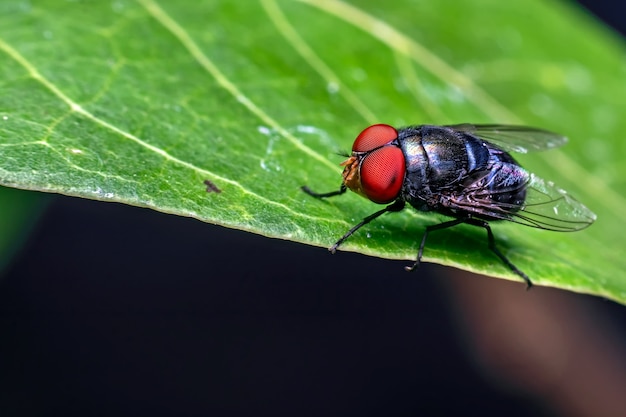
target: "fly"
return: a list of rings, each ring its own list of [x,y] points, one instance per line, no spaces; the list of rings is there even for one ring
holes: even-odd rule
[[[484,228],[487,232],[488,246],[511,270],[525,281],[529,289],[532,285],[530,278],[510,261],[497,247],[489,222],[504,220],[540,229],[565,232],[578,231],[591,225],[596,219],[595,214],[560,188],[533,175],[520,166],[508,152],[524,152],[545,150],[563,145],[567,141],[566,137],[545,130],[524,126],[463,124],[446,126],[420,125],[397,129],[387,124],[376,124],[365,129],[356,137],[350,157],[343,163],[343,182],[338,190],[326,193],[316,193],[306,186],[301,189],[312,197],[325,198],[343,194],[349,189],[379,204],[389,204],[384,208],[368,216],[349,230],[329,249],[332,253],[360,228],[385,213],[402,211],[408,203],[418,211],[434,212],[451,217],[449,221],[426,227],[414,263],[404,268],[410,272],[420,264],[427,238],[430,232],[447,228],[464,223]]]

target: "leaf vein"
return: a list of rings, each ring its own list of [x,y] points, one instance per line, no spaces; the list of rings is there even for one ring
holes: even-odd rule
[[[326,81],[327,85],[336,85],[338,88],[338,92],[363,118],[367,123],[374,124],[379,120],[367,105],[360,100],[358,96],[341,81],[340,77],[335,74],[330,67],[323,61],[297,32],[287,19],[275,0],[260,0],[265,11],[278,31],[283,37],[318,74]]]
[[[155,2],[151,0],[137,0],[148,12],[151,16],[173,35],[185,48],[198,63],[203,68],[216,80],[218,84],[228,92],[241,104],[249,111],[265,123],[278,132],[289,141],[297,148],[326,165],[336,170],[336,165],[307,146],[305,145],[259,107],[251,100],[230,80],[226,76],[202,50],[199,46],[183,28],[175,21]]]
[[[79,104],[75,102],[56,86],[46,78],[23,56],[16,50],[1,39],[0,40],[0,49],[4,50],[7,54],[22,66],[32,78],[40,83],[65,103],[67,104],[71,111],[84,117],[101,126],[116,133],[125,138],[130,140],[162,157],[166,160],[201,174],[231,185],[241,189],[243,193],[262,201],[267,204],[280,208],[296,216],[313,220],[320,220],[318,219],[296,211],[282,203],[270,200],[243,187],[240,183],[214,173],[177,158],[162,149],[148,143],[136,136],[128,132],[122,130],[108,122],[97,117],[86,110]],[[45,143],[44,139],[41,143]]]

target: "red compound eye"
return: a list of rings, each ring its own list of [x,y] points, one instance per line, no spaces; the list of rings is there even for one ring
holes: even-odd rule
[[[361,188],[367,197],[374,202],[381,204],[386,204],[396,199],[400,193],[404,181],[405,171],[405,159],[401,149],[394,146],[388,146],[378,149],[367,155],[361,163],[360,172]]]
[[[376,124],[367,128],[360,133],[354,142],[352,150],[355,152],[367,152],[387,144],[398,137],[398,133],[396,129],[391,126],[384,124]]]

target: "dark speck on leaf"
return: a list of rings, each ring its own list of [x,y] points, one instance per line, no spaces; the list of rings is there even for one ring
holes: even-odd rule
[[[221,193],[221,189],[218,188],[214,183],[209,180],[205,180],[204,183],[207,187],[205,191],[209,193],[213,192],[217,193]]]

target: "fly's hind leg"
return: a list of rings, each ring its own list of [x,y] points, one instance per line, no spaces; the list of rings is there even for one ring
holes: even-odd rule
[[[412,265],[404,267],[406,271],[412,271],[418,267],[421,262],[422,257],[427,238],[430,232],[452,227],[462,223],[466,223],[484,228],[487,232],[489,249],[499,257],[511,270],[522,278],[527,285],[527,289],[531,288],[533,284],[529,277],[512,263],[497,247],[495,242],[495,238],[488,222],[486,221],[470,217],[463,217],[427,227],[419,247],[416,261]]]
[[[473,218],[469,218],[464,222],[471,224],[482,227],[487,231],[488,237],[488,245],[491,251],[495,253],[511,270],[522,278],[525,282],[528,290],[533,286],[533,284],[529,277],[512,263],[497,247],[496,245],[494,236],[490,226],[487,221],[477,219]]]

